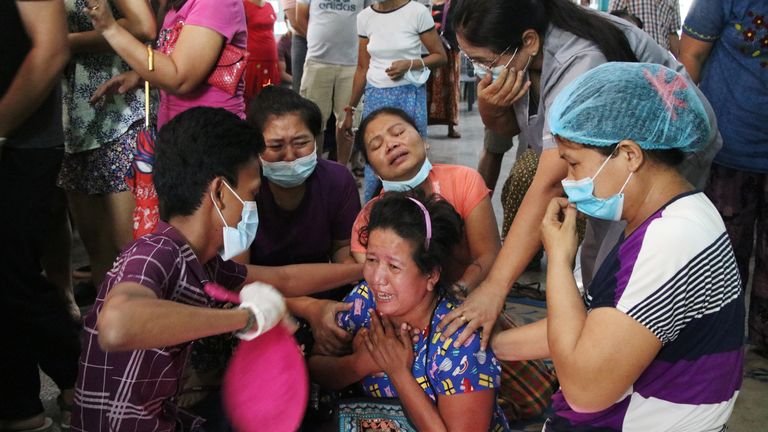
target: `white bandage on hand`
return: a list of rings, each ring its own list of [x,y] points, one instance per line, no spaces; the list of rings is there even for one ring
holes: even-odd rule
[[[235,333],[237,337],[243,340],[251,340],[270,330],[282,320],[286,312],[286,305],[283,296],[271,285],[261,282],[254,282],[243,287],[240,293],[240,308],[246,308],[252,311],[256,320],[256,327],[248,331]]]

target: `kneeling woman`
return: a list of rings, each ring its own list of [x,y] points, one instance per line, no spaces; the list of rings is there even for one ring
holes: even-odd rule
[[[491,351],[481,351],[478,332],[458,348],[452,348],[453,339],[441,340],[442,333],[436,328],[442,317],[455,307],[457,302],[446,294],[440,283],[442,267],[447,264],[454,247],[461,241],[463,224],[460,216],[448,202],[434,195],[425,200],[401,193],[387,193],[373,204],[368,225],[362,230],[361,239],[367,246],[364,274],[366,281],[358,285],[344,300],[352,305],[351,310],[337,315],[340,326],[355,334],[353,354],[342,357],[313,356],[310,360],[310,369],[314,380],[325,386],[338,389],[360,381],[366,394],[375,397],[398,397],[417,430],[457,430],[468,431],[509,430],[506,421],[496,401],[496,393],[500,380],[500,366]],[[416,334],[412,342],[410,333]]]
[[[573,81],[555,99],[548,118],[561,157],[568,165],[568,177],[562,181],[568,200],[556,197],[550,204],[540,227],[547,254],[547,320],[501,333],[491,342],[501,357],[509,360],[551,356],[562,389],[552,397],[554,413],[544,431],[723,431],[741,386],[744,336],[744,302],[738,269],[724,223],[711,201],[682,177],[675,168],[687,152],[695,152],[707,143],[712,132],[703,104],[691,84],[675,71],[656,64],[610,62],[595,68]],[[572,273],[577,246],[575,224],[577,211],[595,218],[627,221],[623,236],[603,261],[582,299]]]

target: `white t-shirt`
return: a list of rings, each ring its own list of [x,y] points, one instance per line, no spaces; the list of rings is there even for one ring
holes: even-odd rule
[[[370,60],[367,76],[367,83],[379,88],[395,87],[410,83],[402,78],[393,82],[384,71],[396,60],[417,59],[421,58],[421,42],[420,35],[434,28],[434,22],[428,10],[425,6],[414,1],[410,1],[398,9],[380,13],[369,6],[357,16],[357,30],[359,36],[368,39],[367,51],[370,55]]]
[[[307,58],[316,60],[323,63],[352,66],[357,65],[358,39],[356,32],[356,17],[372,1],[368,0],[297,0],[302,4],[309,5],[309,22],[307,34]]]

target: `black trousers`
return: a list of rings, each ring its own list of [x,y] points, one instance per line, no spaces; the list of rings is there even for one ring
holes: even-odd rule
[[[0,158],[0,304],[2,308],[0,315],[0,328],[4,334],[0,362],[0,419],[10,420],[28,417],[44,412],[39,396],[40,390],[39,368],[52,378],[61,390],[73,388],[76,380],[80,347],[79,338],[79,326],[68,312],[63,293],[43,276],[40,261],[55,223],[66,212],[66,199],[62,190],[55,186],[64,151],[60,149],[20,149],[4,148]]]

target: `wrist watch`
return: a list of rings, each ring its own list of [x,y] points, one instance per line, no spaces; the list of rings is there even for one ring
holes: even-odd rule
[[[235,332],[235,336],[240,336],[249,333],[253,328],[256,323],[256,316],[251,308],[243,308],[248,312],[248,316],[246,324],[243,328]]]

